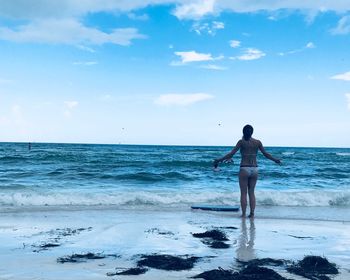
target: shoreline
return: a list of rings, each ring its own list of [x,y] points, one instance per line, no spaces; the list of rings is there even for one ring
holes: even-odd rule
[[[287,259],[293,261],[300,260],[306,255],[324,256],[339,266],[341,274],[332,279],[348,279],[350,275],[350,223],[331,221],[292,220],[263,218],[247,219],[238,218],[239,213],[231,214],[217,212],[193,211],[182,211],[90,209],[72,211],[66,210],[26,212],[7,212],[0,215],[0,250],[4,253],[0,257],[1,264],[0,275],[2,279],[43,279],[41,275],[45,275],[45,279],[113,279],[106,274],[114,272],[116,267],[125,268],[133,268],[142,254],[167,254],[177,256],[189,255],[204,258],[195,264],[193,269],[181,271],[165,271],[157,269],[150,269],[144,274],[137,276],[118,276],[118,279],[185,279],[211,269],[237,267],[236,259],[247,260],[257,258]],[[200,233],[212,229],[220,229],[227,235],[229,248],[223,249],[212,249],[202,240],[193,237],[192,233]],[[103,259],[89,260],[79,263],[58,263],[56,259],[74,254],[85,254],[90,252],[95,254],[118,255],[118,258],[110,257]],[[41,245],[56,241],[58,246],[41,250]],[[275,270],[288,278],[295,279],[283,269]]]
[[[183,213],[191,212],[196,213],[205,213],[209,215],[214,215],[225,216],[235,218],[240,218],[240,211],[236,212],[222,212],[198,210],[190,209],[190,205],[186,205],[173,207],[165,206],[156,207],[152,205],[148,207],[144,206],[134,206],[106,205],[68,205],[62,206],[16,206],[0,207],[0,212],[6,214],[34,213],[45,212],[64,212],[95,211],[114,211],[142,213],[143,211],[158,213],[156,212],[172,213],[176,212]],[[266,220],[280,220],[303,221],[336,222],[350,224],[350,220],[349,207],[343,206],[260,206],[258,205],[256,211],[255,219]],[[338,216],[344,217],[342,218],[334,218],[334,212]],[[318,213],[323,213],[323,216],[319,216]]]

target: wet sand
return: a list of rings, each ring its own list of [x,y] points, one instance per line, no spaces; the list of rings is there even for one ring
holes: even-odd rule
[[[185,279],[219,267],[235,271],[240,269],[240,261],[265,258],[282,259],[288,262],[301,260],[307,255],[321,256],[336,264],[340,273],[331,279],[350,279],[350,223],[339,221],[322,221],[303,219],[272,219],[257,216],[254,220],[238,218],[238,214],[211,212],[196,210],[181,210],[161,211],[157,210],[77,209],[67,208],[63,210],[19,211],[11,211],[3,212],[0,217],[0,279],[158,279]],[[126,276],[122,275],[115,276],[116,272],[135,268],[145,255],[164,255],[185,258],[195,258],[193,266],[178,270],[166,270],[148,267],[139,275]],[[288,264],[274,267],[268,266],[284,277],[291,279],[306,279],[287,272]],[[225,239],[219,240],[206,236],[196,235],[216,230],[225,234]],[[212,246],[214,242],[220,242],[217,248]]]

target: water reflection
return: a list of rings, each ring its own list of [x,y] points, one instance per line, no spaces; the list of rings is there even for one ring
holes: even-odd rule
[[[249,229],[247,229],[247,219],[242,219],[241,226],[241,231],[240,235],[238,239],[238,246],[236,251],[237,255],[237,259],[243,261],[247,261],[253,259],[257,258],[256,257],[254,246],[255,239],[256,233],[255,228],[254,219],[248,219],[249,227]]]

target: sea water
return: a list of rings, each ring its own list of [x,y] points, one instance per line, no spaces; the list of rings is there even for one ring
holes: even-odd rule
[[[239,205],[239,188],[237,176],[239,170],[240,154],[234,156],[233,163],[221,164],[218,173],[212,169],[213,159],[220,157],[230,151],[232,147],[176,146],[111,145],[73,144],[55,144],[33,143],[30,150],[27,143],[0,143],[0,209],[28,209],[38,207],[108,207],[140,209],[187,209],[192,204],[200,203],[230,205]],[[327,217],[332,220],[333,215],[350,222],[350,149],[327,148],[266,147],[267,151],[282,160],[282,165],[278,165],[258,154],[259,180],[256,187],[257,209],[267,209],[272,214],[283,213],[284,209],[293,209],[300,212],[314,212],[314,209],[323,209],[318,211],[330,213]]]

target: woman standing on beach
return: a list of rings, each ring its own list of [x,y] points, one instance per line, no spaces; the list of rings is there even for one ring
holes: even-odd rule
[[[235,147],[227,154],[221,158],[214,160],[214,166],[217,167],[220,162],[231,159],[236,152],[240,150],[241,155],[241,159],[239,175],[239,182],[241,195],[240,199],[242,212],[242,217],[246,217],[247,199],[247,192],[249,196],[250,212],[249,218],[254,217],[254,213],[256,204],[255,194],[254,192],[256,184],[258,178],[257,153],[259,149],[265,157],[273,161],[278,164],[282,163],[280,160],[273,157],[273,156],[266,152],[260,140],[252,138],[253,128],[250,124],[243,127],[243,135],[242,139],[238,141]]]

